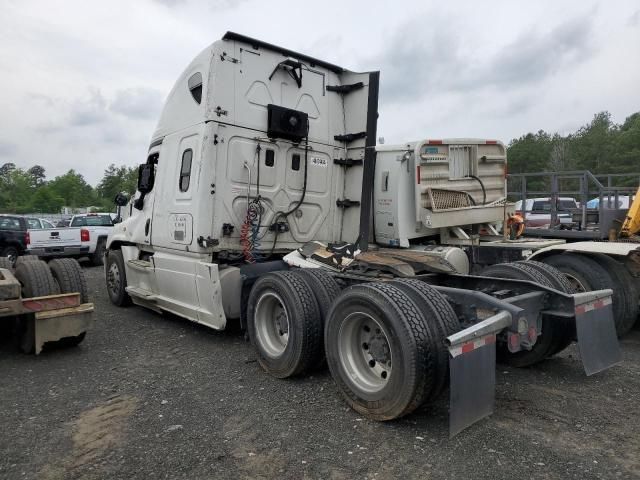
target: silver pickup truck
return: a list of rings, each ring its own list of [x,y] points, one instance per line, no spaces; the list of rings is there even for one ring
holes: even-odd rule
[[[40,229],[29,230],[29,241],[27,248],[29,253],[43,258],[62,257],[71,257],[75,258],[88,257],[94,265],[102,265],[104,252],[107,238],[113,228],[112,216],[108,213],[90,213],[76,215],[72,218],[69,227]]]

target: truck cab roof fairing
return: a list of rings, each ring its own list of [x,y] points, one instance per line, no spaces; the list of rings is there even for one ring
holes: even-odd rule
[[[325,68],[337,74],[344,72],[346,70],[341,67],[315,58],[307,55],[303,54],[281,47],[233,32],[229,31],[223,36],[223,40],[233,40],[238,41],[252,45],[255,49],[263,48],[283,54],[286,57],[295,57],[295,58],[309,63],[313,66],[317,66]]]

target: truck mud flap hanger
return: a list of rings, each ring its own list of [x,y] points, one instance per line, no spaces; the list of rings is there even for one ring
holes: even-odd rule
[[[621,354],[615,330],[612,307],[611,290],[604,290],[573,294],[555,293],[573,304],[573,314],[567,314],[565,308],[559,311],[541,310],[543,292],[527,295],[501,300],[481,292],[471,292],[449,287],[433,286],[452,299],[465,298],[468,303],[470,293],[476,305],[495,313],[476,324],[446,338],[450,356],[449,368],[450,374],[450,436],[452,437],[474,423],[493,413],[495,400],[496,335],[505,330],[518,332],[518,325],[530,315],[547,314],[556,317],[570,317],[575,319],[577,341],[585,373],[589,376],[606,369],[620,362]],[[532,299],[537,301],[538,309],[531,310]]]

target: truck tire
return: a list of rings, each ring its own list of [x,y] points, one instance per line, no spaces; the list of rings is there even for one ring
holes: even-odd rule
[[[104,257],[106,245],[106,240],[102,239],[99,239],[96,245],[96,249],[91,257],[91,262],[93,266],[100,266],[104,264]]]
[[[612,288],[613,292],[613,312],[617,335],[620,337],[628,332],[636,321],[638,313],[638,295],[632,278],[623,265],[605,255],[592,254],[586,255],[571,253],[564,253],[543,258],[544,262],[561,270],[578,291],[587,291]]]
[[[278,378],[286,378],[302,374],[319,363],[322,356],[322,325],[320,309],[313,292],[301,275],[293,272],[284,271],[265,274],[257,280],[251,290],[247,304],[247,328],[250,339],[256,350],[258,362],[266,372]]]
[[[544,317],[542,323],[542,330],[531,350],[525,350],[514,353],[509,352],[506,344],[500,342],[496,347],[499,360],[508,365],[519,368],[530,366],[542,361],[553,353],[567,336],[566,325],[549,317]],[[533,267],[517,263],[508,263],[489,266],[482,271],[481,275],[489,277],[531,281],[544,286],[550,286],[545,276]]]
[[[83,272],[77,260],[69,258],[52,259],[48,264],[54,278],[58,284],[61,293],[80,293],[81,303],[88,303],[88,290],[86,280]]]
[[[334,278],[330,274],[323,270],[319,269],[300,269],[295,272],[303,277],[313,292],[320,308],[321,317],[323,325],[327,314],[333,302],[338,296],[342,290]]]
[[[51,295],[59,293],[59,288],[46,263],[39,260],[40,261],[26,262],[17,265],[15,275],[22,285],[22,297],[27,298]],[[16,329],[16,338],[20,349],[25,353],[33,353],[35,348],[35,318],[33,314],[17,316]]]
[[[15,262],[19,255],[19,250],[16,246],[10,245],[9,245],[0,251],[0,257],[4,257],[9,258],[12,263],[15,264]]]
[[[632,329],[638,318],[640,293],[638,290],[638,285],[623,263],[618,261],[614,258],[603,254],[596,254],[591,256],[611,272],[615,282],[616,288],[620,288],[626,299],[625,314],[620,320],[620,326],[617,330],[619,336],[625,335]]]
[[[16,258],[15,264],[17,265],[21,263],[28,262],[37,261],[41,259],[36,255],[22,255]]]
[[[548,281],[550,286],[555,289],[565,293],[575,293],[576,289],[562,272],[556,268],[548,264],[538,261],[528,260],[515,263],[519,264],[523,264],[531,267],[537,270],[542,274],[543,274]]]
[[[70,258],[61,258],[51,260],[48,265],[54,278],[58,285],[61,293],[80,293],[80,299],[81,303],[85,303],[89,302],[87,285],[84,273],[77,260]],[[68,348],[78,346],[86,337],[86,330],[75,336],[63,337],[56,344]]]
[[[432,347],[438,338],[438,329],[424,318],[417,305],[397,286],[392,284],[371,283],[350,286],[336,299],[328,315],[325,327],[325,350],[330,371],[335,382],[348,404],[356,411],[372,419],[383,421],[390,420],[409,414],[430,397],[435,386],[439,368],[437,354]]]
[[[126,291],[127,283],[126,274],[122,252],[119,250],[109,250],[107,257],[107,264],[105,269],[107,292],[112,303],[121,307],[130,305],[132,303],[129,295]]]
[[[555,267],[536,261],[529,260],[515,263],[525,265],[536,270],[545,277],[547,283],[542,284],[550,287],[565,293],[574,293],[575,289],[563,273]],[[563,328],[557,327],[558,334],[555,337],[555,344],[550,350],[549,356],[552,356],[566,349],[572,342],[576,335],[575,328],[575,323],[573,320],[558,318],[553,320],[563,326]]]
[[[320,269],[300,269],[295,271],[299,274],[312,290],[318,304],[320,311],[321,320],[323,328],[326,321],[326,317],[331,306],[334,300],[338,297],[342,290],[340,286],[332,276],[324,270]],[[326,368],[326,360],[324,352],[324,345],[322,340],[321,345],[322,353],[316,366],[317,371]]]
[[[13,271],[14,265],[10,258],[6,257],[0,257],[0,268],[2,268],[7,269]]]
[[[448,336],[459,331],[461,327],[456,314],[451,306],[444,296],[433,287],[419,280],[413,279],[400,279],[389,282],[396,286],[412,299],[423,315],[425,323],[430,323],[436,327],[438,333],[431,348],[437,355],[436,381],[430,396],[426,401],[432,401],[439,397],[448,384],[449,376],[449,352],[444,340]]]

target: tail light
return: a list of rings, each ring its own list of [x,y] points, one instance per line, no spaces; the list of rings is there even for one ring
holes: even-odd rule
[[[90,234],[89,230],[85,229],[81,229],[80,234],[81,242],[89,242],[90,240]]]
[[[27,232],[25,232],[25,236],[24,241],[25,241],[25,245],[29,245],[30,243],[30,234],[27,230]]]

